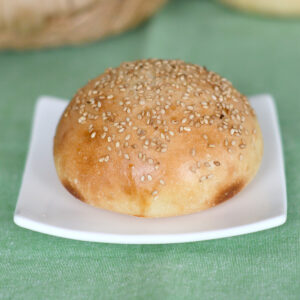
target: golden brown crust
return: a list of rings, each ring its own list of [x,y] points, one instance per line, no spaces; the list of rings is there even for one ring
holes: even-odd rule
[[[240,181],[235,182],[228,186],[220,190],[216,195],[213,201],[214,205],[220,204],[221,203],[231,198],[235,195],[240,191],[241,191],[244,186],[245,186],[245,182],[242,180],[238,180]]]
[[[62,182],[62,183],[67,190],[75,197],[84,202],[85,202],[84,198],[75,186],[68,181],[69,180],[65,180],[63,181]]]
[[[78,91],[66,109],[58,125],[54,142],[54,157],[58,175],[62,182],[73,195],[92,205],[117,212],[144,217],[164,217],[192,213],[218,204],[232,197],[251,181],[258,169],[262,158],[263,144],[260,129],[254,113],[246,98],[233,88],[230,82],[200,66],[189,64],[176,60],[142,60],[137,62],[124,63],[118,68],[108,70]]]

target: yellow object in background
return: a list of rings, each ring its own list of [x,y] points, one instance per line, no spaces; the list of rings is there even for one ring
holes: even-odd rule
[[[220,0],[221,2],[242,10],[252,12],[271,15],[278,16],[289,17],[296,16],[300,16],[300,0]]]

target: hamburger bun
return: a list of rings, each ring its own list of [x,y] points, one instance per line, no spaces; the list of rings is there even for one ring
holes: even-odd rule
[[[203,67],[178,60],[165,60],[150,59],[123,63],[119,67],[107,69],[104,73],[92,80],[77,92],[65,110],[58,124],[54,141],[54,159],[58,176],[67,190],[77,198],[91,205],[116,212],[142,217],[167,217],[193,213],[209,208],[229,199],[244,188],[254,177],[261,163],[263,148],[262,134],[254,112],[245,96],[238,92],[229,81]]]

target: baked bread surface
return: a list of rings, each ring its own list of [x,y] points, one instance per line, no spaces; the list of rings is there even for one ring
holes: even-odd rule
[[[74,1],[66,0],[28,0],[24,1],[14,0],[0,0],[0,49],[25,49],[51,47],[66,45],[81,44],[104,38],[108,36],[117,34],[134,27],[155,13],[167,0],[153,0],[149,1],[141,0],[78,0]]]
[[[110,68],[78,91],[64,112],[58,125],[54,141],[54,157],[57,173],[63,185],[77,198],[91,205],[120,213],[143,217],[163,217],[187,214],[203,210],[216,205],[230,198],[243,189],[252,179],[260,166],[263,150],[262,134],[254,112],[244,95],[238,92],[229,81],[203,67],[177,60],[162,60],[151,59],[132,62],[126,62],[115,68]]]

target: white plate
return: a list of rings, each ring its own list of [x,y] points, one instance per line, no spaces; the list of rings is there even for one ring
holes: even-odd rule
[[[283,157],[280,135],[275,106],[272,98],[268,95],[259,95],[249,99],[256,112],[262,129],[264,140],[264,154],[261,167],[255,179],[241,192],[233,198],[215,207],[205,211],[185,216],[156,219],[146,219],[123,215],[92,207],[78,200],[68,193],[61,184],[56,174],[52,154],[53,138],[58,121],[68,102],[50,97],[41,97],[37,103],[35,113],[30,147],[14,217],[14,222],[21,227],[52,235],[79,240],[101,242],[132,244],[153,244],[197,241],[221,238],[254,232],[278,226],[286,222],[287,201]]]

